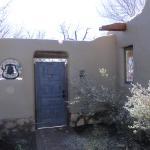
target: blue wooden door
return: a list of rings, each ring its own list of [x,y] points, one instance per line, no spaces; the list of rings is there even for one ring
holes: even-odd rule
[[[66,75],[65,77],[66,70],[65,63],[63,62],[36,62],[35,65],[35,75],[36,95],[36,112],[37,128],[48,127],[62,126],[67,124],[67,114],[65,102],[65,95],[66,91],[65,87],[66,81]]]

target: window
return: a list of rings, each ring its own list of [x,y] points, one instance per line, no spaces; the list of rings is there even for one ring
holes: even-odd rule
[[[125,81],[126,83],[130,83],[133,82],[134,71],[134,67],[133,54],[133,46],[129,46],[124,48],[125,56]]]

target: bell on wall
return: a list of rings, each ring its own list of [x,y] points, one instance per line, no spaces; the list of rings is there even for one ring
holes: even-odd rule
[[[16,65],[12,64],[6,64],[3,69],[2,77],[6,79],[16,79],[19,75],[19,73],[16,67]]]

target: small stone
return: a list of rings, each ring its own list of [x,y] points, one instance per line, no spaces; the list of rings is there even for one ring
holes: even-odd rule
[[[16,128],[11,131],[14,133],[16,133],[18,130]]]
[[[0,120],[0,125],[3,125],[4,124],[3,120]]]
[[[2,130],[2,133],[4,133],[8,135],[9,134],[9,130],[5,128],[6,129]]]
[[[58,129],[62,131],[63,129],[63,127],[59,127]]]
[[[91,124],[95,123],[94,122],[92,118],[91,118],[88,123]]]
[[[124,144],[117,144],[117,147],[120,148],[125,148],[127,146]]]
[[[137,130],[134,130],[133,133],[136,134],[137,132]]]
[[[32,121],[28,118],[22,119],[25,121],[23,122],[28,124]]]
[[[66,132],[68,135],[69,131],[70,130],[65,130],[65,134]]]
[[[18,119],[17,121],[17,125],[22,126],[24,125],[25,121],[24,119]]]
[[[11,122],[7,122],[9,123],[6,123],[5,128],[10,129],[15,127],[16,126],[15,123]]]
[[[76,121],[79,116],[78,114],[71,114],[71,121]]]
[[[32,126],[31,128],[31,132],[34,132],[35,130],[35,126]]]
[[[84,125],[84,119],[80,119],[77,123],[77,127],[78,126]]]

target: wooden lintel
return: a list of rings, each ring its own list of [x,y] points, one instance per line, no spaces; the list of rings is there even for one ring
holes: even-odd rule
[[[68,58],[68,54],[66,52],[60,51],[46,51],[42,50],[44,51],[36,51],[34,54],[34,58]]]
[[[125,23],[115,23],[113,24],[105,25],[99,28],[100,31],[126,31],[127,29],[127,24]]]

